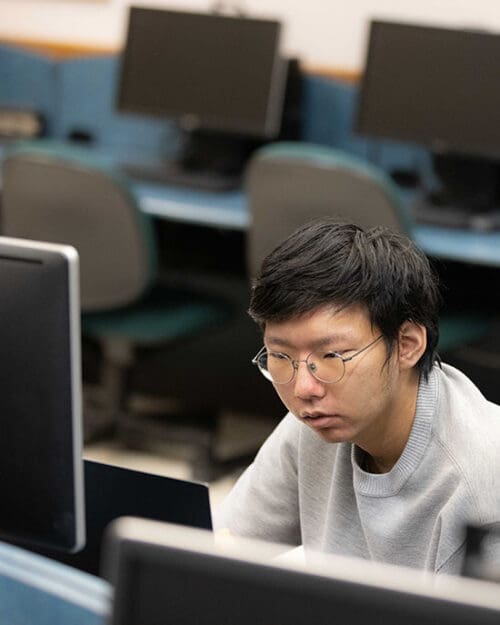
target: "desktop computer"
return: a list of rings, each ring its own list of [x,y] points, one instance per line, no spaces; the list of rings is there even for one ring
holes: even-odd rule
[[[500,33],[377,21],[372,21],[370,28],[365,67],[361,83],[355,130],[362,136],[420,143],[429,148],[433,159],[433,176],[424,192],[425,197],[414,205],[415,218],[421,222],[454,227],[469,227],[486,230],[500,227],[500,85],[498,81],[496,60],[500,54]]]
[[[178,126],[180,140],[175,157],[149,172],[146,168],[133,164],[125,167],[125,171],[135,177],[215,190],[222,190],[240,185],[242,172],[246,161],[253,150],[264,142],[277,137],[280,133],[285,96],[287,64],[280,54],[281,23],[275,20],[215,14],[167,10],[133,6],[130,10],[126,42],[121,66],[117,109],[122,112],[165,118]]]

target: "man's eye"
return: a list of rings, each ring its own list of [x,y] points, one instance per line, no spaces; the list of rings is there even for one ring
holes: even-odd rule
[[[336,358],[344,352],[340,351],[337,351],[335,352],[328,352],[323,355],[323,359]]]
[[[272,352],[268,355],[272,358],[279,360],[286,360],[289,358],[285,354]]]

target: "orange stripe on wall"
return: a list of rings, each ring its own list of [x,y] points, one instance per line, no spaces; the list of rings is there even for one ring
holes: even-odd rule
[[[0,43],[14,46],[46,55],[55,59],[64,59],[78,57],[93,56],[111,54],[117,54],[120,48],[114,48],[102,46],[91,46],[83,44],[77,45],[63,42],[43,41],[38,41],[26,39],[1,39]],[[360,77],[360,72],[338,68],[309,65],[304,68],[307,73],[344,81],[348,83],[355,83],[359,81]]]
[[[17,47],[27,50],[43,54],[52,58],[61,59],[88,56],[92,56],[117,53],[119,49],[102,46],[91,46],[83,44],[76,45],[71,43],[47,41],[42,41],[22,39],[11,39],[1,38],[0,43]]]

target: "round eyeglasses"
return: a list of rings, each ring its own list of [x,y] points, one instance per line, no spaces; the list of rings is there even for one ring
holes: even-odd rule
[[[380,340],[382,336],[381,334],[367,345],[350,356],[345,357],[338,353],[326,350],[319,350],[310,353],[305,360],[294,360],[284,353],[273,351],[268,351],[266,347],[262,348],[252,360],[252,364],[256,364],[264,377],[275,384],[287,384],[294,379],[299,363],[304,362],[312,375],[320,382],[332,384],[340,381],[345,373],[345,363],[350,361]]]

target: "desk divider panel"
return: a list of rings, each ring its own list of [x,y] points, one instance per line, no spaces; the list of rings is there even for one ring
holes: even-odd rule
[[[51,59],[32,52],[28,52],[16,47],[5,45],[0,45],[0,107],[26,110],[39,112],[45,120],[47,134],[52,134],[55,130],[59,107],[57,67]]]
[[[61,105],[57,128],[58,137],[65,140],[79,138],[101,146],[128,147],[138,152],[144,152],[149,155],[168,156],[176,141],[177,135],[174,125],[166,119],[156,119],[143,116],[120,113],[115,109],[119,77],[120,54],[95,57],[63,60],[59,62],[57,68]]]

